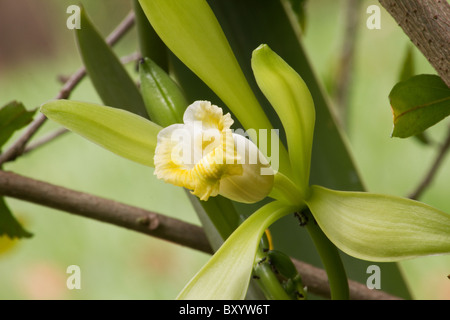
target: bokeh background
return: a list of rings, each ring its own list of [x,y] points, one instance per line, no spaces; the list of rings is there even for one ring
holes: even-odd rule
[[[172,299],[209,257],[205,254],[117,227],[12,199],[6,201],[15,214],[34,235],[31,239],[17,242],[8,250],[0,253],[0,299]],[[409,40],[381,6],[381,30],[371,30],[366,27],[367,6],[379,3],[373,0],[361,0],[353,15],[357,22],[352,34],[355,42],[352,76],[348,93],[345,128],[347,141],[368,191],[407,196],[423,178],[437,152],[438,144],[444,139],[448,124],[445,120],[426,132],[434,144],[426,146],[413,139],[391,139],[392,119],[388,98],[389,91],[397,81]],[[14,99],[22,102],[31,109],[54,97],[61,87],[58,77],[70,75],[81,65],[72,30],[66,29],[67,9],[69,5],[82,3],[102,34],[107,35],[125,16],[132,7],[130,0],[88,0],[76,2],[68,0],[0,0],[0,106]],[[193,223],[200,224],[183,190],[156,180],[151,169],[120,158],[75,135],[68,134],[12,163],[5,164],[4,168],[27,176],[145,208]],[[304,42],[311,61],[332,102],[336,91],[342,49],[349,17],[348,0],[317,0],[308,2]],[[406,261],[399,264],[415,299],[450,299],[450,256],[435,256]],[[433,182],[420,200],[450,213],[450,157],[447,157]],[[74,99],[102,103],[86,78],[70,97]],[[81,290],[68,290],[66,267],[73,264],[81,267]],[[136,51],[136,36],[134,28],[114,49],[120,56]],[[417,73],[435,73],[419,52],[415,50]],[[57,126],[48,122],[37,136],[53,131]],[[136,72],[130,63],[130,73]],[[0,245],[6,241],[0,238]]]

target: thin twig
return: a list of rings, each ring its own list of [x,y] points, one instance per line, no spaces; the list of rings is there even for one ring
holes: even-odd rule
[[[135,15],[133,10],[131,10],[127,15],[111,33],[107,36],[106,41],[110,46],[114,46],[127,32],[127,31],[131,29],[135,22]]]
[[[432,182],[447,153],[450,149],[450,126],[449,131],[446,139],[441,146],[435,159],[432,165],[427,173],[424,178],[418,186],[409,196],[409,198],[414,199],[418,199]]]
[[[119,226],[165,240],[209,254],[213,253],[205,234],[202,228],[188,223],[146,210],[107,199],[57,186],[13,173],[0,170],[0,195],[6,196],[65,211],[73,214]],[[330,297],[330,290],[327,275],[324,270],[303,262],[292,259],[302,277],[303,282],[310,292],[325,297]],[[371,290],[357,282],[349,280],[350,299],[378,299],[389,300],[398,298],[379,290]]]
[[[59,128],[45,136],[34,142],[29,144],[24,150],[22,154],[23,155],[27,154],[52,141],[59,137],[68,132],[69,131],[65,128]]]
[[[361,2],[360,0],[347,0],[345,16],[346,23],[342,46],[339,61],[338,71],[335,78],[336,87],[334,95],[335,100],[338,111],[338,116],[343,127],[345,128],[347,124],[347,119],[348,107],[354,60],[357,35],[357,28],[359,21]]]
[[[28,143],[34,135],[41,127],[46,122],[46,118],[43,114],[39,114],[28,126],[23,133],[4,153],[0,155],[0,166],[6,162],[15,160],[18,156],[22,155]],[[84,67],[81,67],[67,80],[54,99],[67,99],[73,90],[86,75],[86,71]],[[134,13],[130,12],[118,26],[113,31],[107,38],[106,41],[111,46],[115,44],[134,24]]]

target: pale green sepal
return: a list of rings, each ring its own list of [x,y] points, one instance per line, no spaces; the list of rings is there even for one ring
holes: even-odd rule
[[[66,100],[56,100],[43,104],[40,111],[50,119],[60,124],[70,130],[116,154],[141,164],[153,167],[153,159],[157,141],[157,134],[162,128],[152,122],[133,113],[120,109],[89,103]]]
[[[340,249],[350,255],[360,259],[372,261],[397,261],[405,259],[428,255],[450,253],[450,215],[420,202],[399,197],[361,192],[354,192],[336,191],[317,186],[311,186],[311,197],[306,201],[313,215],[320,227],[329,239]]]
[[[186,286],[178,296],[177,299],[208,300],[231,300],[244,299],[249,283],[255,257],[258,246],[264,230],[274,222],[287,214],[291,213],[296,209],[276,201],[275,201],[265,205],[254,213],[241,224],[230,236],[213,256],[194,277]]]
[[[252,68],[258,85],[277,113],[281,121],[286,132],[290,160],[295,178],[293,179],[299,183],[301,189],[306,193],[309,183],[310,162],[315,120],[315,112],[313,99],[308,88],[303,80],[297,72],[293,69],[279,56],[266,45],[262,45],[253,51],[252,58]]]
[[[302,193],[297,186],[291,180],[281,173],[277,172],[274,176],[274,185],[269,195],[269,197],[294,206],[303,207],[305,206],[304,199],[308,196]]]

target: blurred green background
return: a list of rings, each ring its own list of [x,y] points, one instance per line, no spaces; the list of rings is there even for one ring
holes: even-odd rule
[[[0,299],[172,299],[208,258],[205,254],[117,227],[11,199],[6,200],[17,216],[34,235],[33,239],[17,242],[13,248],[0,255]],[[436,146],[425,146],[412,139],[403,140],[391,138],[392,117],[387,97],[393,85],[397,82],[404,54],[409,41],[390,16],[381,8],[381,30],[370,30],[366,27],[367,7],[378,1],[361,1],[356,14],[359,26],[355,31],[355,56],[347,108],[348,114],[346,130],[348,142],[368,191],[407,196],[421,180],[436,155]],[[69,5],[82,3],[102,34],[107,35],[123,18],[131,8],[131,1],[117,0],[88,0],[76,2],[67,0],[0,0],[0,105],[16,98],[31,109],[54,97],[61,86],[56,77],[70,75],[81,65],[72,30],[66,29],[67,9]],[[6,164],[4,169],[45,181],[145,208],[193,223],[199,223],[184,192],[180,189],[156,180],[151,169],[120,158],[71,133],[66,135],[12,163]],[[347,20],[346,0],[315,0],[308,2],[306,29],[304,40],[306,49],[319,77],[332,96],[335,85]],[[436,256],[406,261],[400,264],[414,297],[418,299],[450,299],[450,256]],[[450,212],[449,188],[450,160],[448,156],[432,184],[421,200],[446,212]],[[72,94],[72,99],[101,103],[87,78]],[[73,264],[81,267],[81,290],[68,290],[66,286],[66,268]],[[137,50],[136,34],[134,29],[114,48],[119,55],[126,55]],[[443,122],[428,130],[430,138],[438,143],[444,139],[447,123]],[[417,73],[436,73],[416,49]],[[57,126],[48,122],[40,132],[39,136],[54,130]],[[129,70],[136,77],[133,64],[129,64]]]

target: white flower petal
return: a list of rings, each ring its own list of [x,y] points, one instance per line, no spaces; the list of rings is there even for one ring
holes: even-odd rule
[[[242,165],[243,171],[243,175],[235,175],[226,177],[221,180],[220,190],[219,193],[228,198],[237,201],[247,203],[253,203],[262,200],[269,194],[273,187],[274,177],[273,171],[264,156],[252,141],[238,134],[233,134],[236,148],[240,159],[239,161]]]
[[[155,152],[155,173],[158,178],[178,186],[186,187],[202,200],[207,200],[210,196],[223,195],[237,201],[249,203],[261,200],[267,196],[272,189],[274,177],[269,164],[253,142],[243,136],[232,134],[230,127],[233,123],[230,114],[223,115],[223,110],[207,101],[196,101],[186,109],[183,119],[185,123],[173,125],[163,129],[158,137],[158,145]]]

